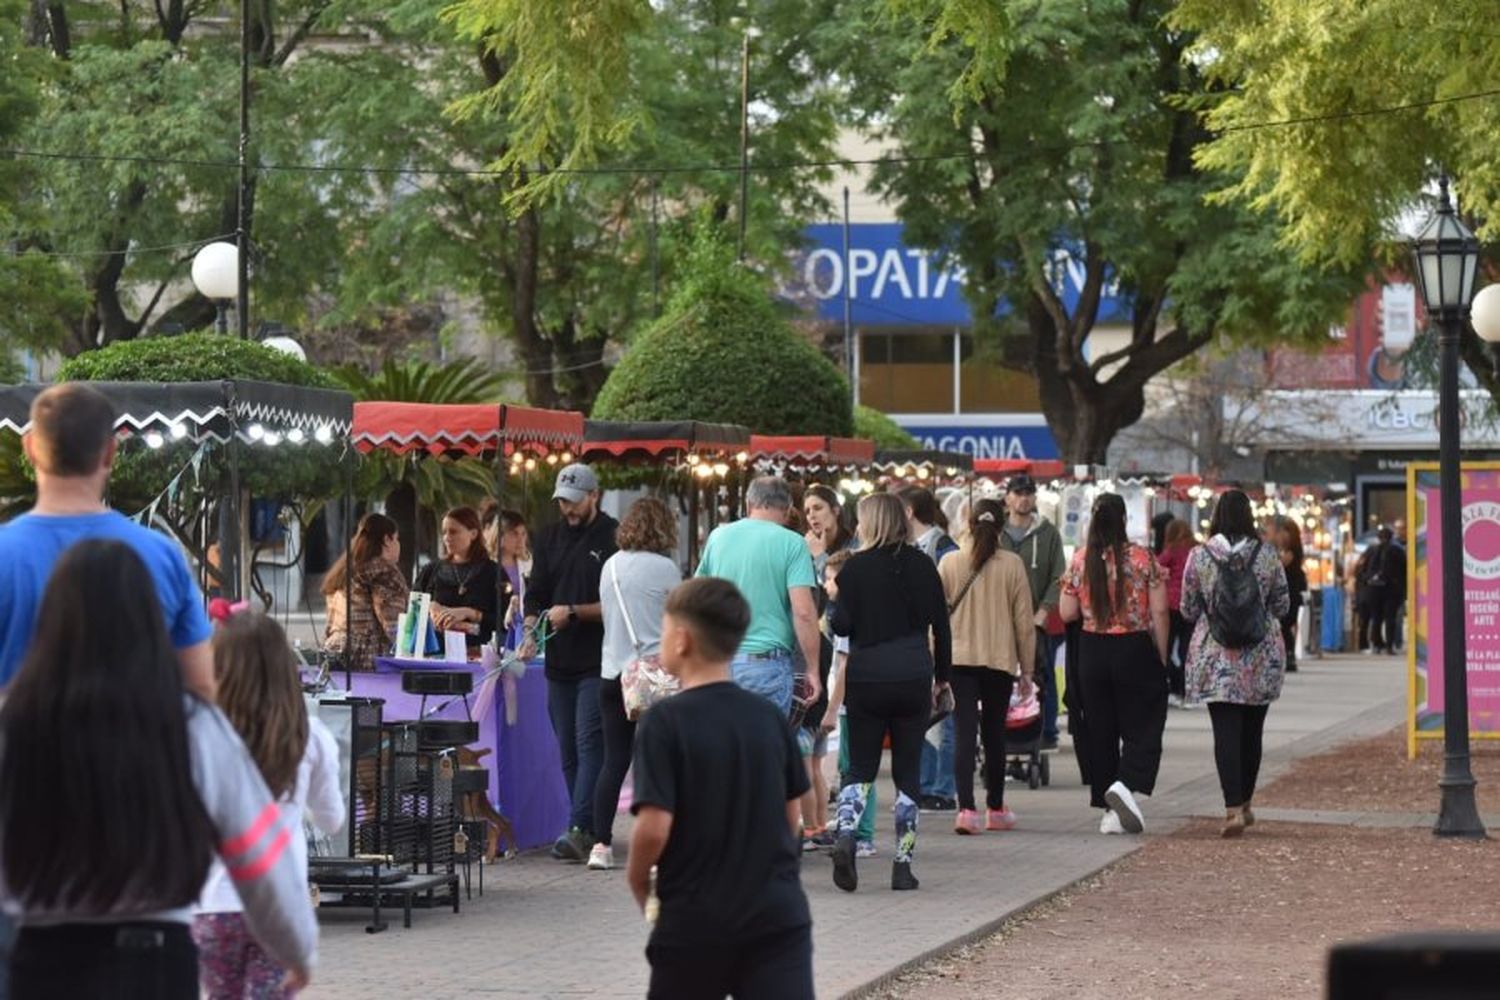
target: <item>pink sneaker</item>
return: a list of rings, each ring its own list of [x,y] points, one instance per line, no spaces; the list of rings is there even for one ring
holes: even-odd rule
[[[960,835],[979,835],[982,831],[978,814],[975,810],[961,810],[956,817],[954,831]]]
[[[1014,829],[1017,823],[1017,815],[1007,807],[1000,810],[988,810],[986,829],[990,831],[1005,831]]]

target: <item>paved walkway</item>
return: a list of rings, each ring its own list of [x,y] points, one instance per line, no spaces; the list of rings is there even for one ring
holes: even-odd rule
[[[486,895],[465,903],[463,912],[418,911],[410,931],[396,923],[382,935],[365,935],[359,912],[324,910],[321,965],[309,998],[370,998],[407,995],[442,1000],[461,997],[641,997],[649,972],[642,953],[647,934],[624,885],[623,872],[598,873],[531,855],[486,870]],[[1009,916],[1128,854],[1141,844],[1140,838],[1100,836],[1069,750],[1055,757],[1054,785],[1034,792],[1012,782],[1006,797],[1021,818],[1021,830],[964,839],[950,834],[951,816],[925,816],[915,866],[924,886],[916,894],[896,894],[887,889],[891,837],[888,814],[883,820],[880,858],[861,864],[865,886],[852,895],[833,888],[824,856],[808,856],[803,873],[814,916],[818,995],[837,998],[867,989],[910,964],[987,933]],[[1263,780],[1270,781],[1294,759],[1387,730],[1401,720],[1405,664],[1389,659],[1329,657],[1292,676],[1268,719]],[[1213,815],[1220,807],[1206,711],[1172,711],[1157,794],[1145,802],[1149,833],[1166,832],[1194,815]],[[616,827],[617,849],[625,843],[627,820],[622,816]]]

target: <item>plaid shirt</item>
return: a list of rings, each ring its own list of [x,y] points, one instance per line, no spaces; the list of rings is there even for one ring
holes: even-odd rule
[[[328,596],[325,648],[329,653],[349,653],[349,670],[373,671],[375,657],[388,654],[393,646],[398,617],[406,610],[409,588],[398,567],[386,560],[377,558],[357,568],[353,574],[352,612],[346,614],[344,590]]]

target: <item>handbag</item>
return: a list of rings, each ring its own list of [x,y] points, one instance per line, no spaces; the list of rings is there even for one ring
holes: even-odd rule
[[[642,648],[625,603],[618,580],[617,565],[611,560],[610,567],[611,581],[635,654],[621,673],[622,695],[627,719],[636,722],[647,709],[679,691],[679,680],[665,670],[656,654],[642,654]]]

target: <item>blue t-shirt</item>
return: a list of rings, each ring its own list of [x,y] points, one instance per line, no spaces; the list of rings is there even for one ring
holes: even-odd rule
[[[10,683],[30,645],[41,600],[53,568],[63,553],[74,544],[85,539],[112,539],[126,542],[144,561],[153,579],[171,639],[178,649],[186,649],[211,638],[211,630],[202,599],[183,554],[172,540],[160,533],[143,527],[118,513],[111,511],[80,515],[22,515],[0,528],[0,686]]]

